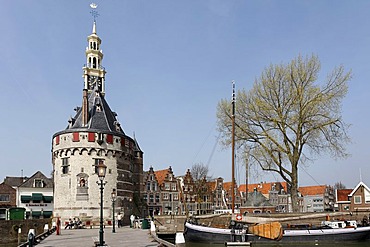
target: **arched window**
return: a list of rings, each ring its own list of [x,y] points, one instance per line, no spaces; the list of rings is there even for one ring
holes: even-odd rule
[[[91,67],[96,68],[98,67],[96,67],[97,65],[97,60],[94,56],[93,61],[93,66]]]

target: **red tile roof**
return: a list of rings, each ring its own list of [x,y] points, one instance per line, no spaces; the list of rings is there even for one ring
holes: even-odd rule
[[[169,171],[169,168],[163,170],[159,170],[154,172],[157,179],[159,185],[162,185]]]
[[[231,187],[232,183],[230,182],[224,182],[223,185],[223,189],[226,191],[231,190]]]
[[[349,201],[348,196],[353,190],[354,189],[339,189],[336,191],[337,201],[337,202],[344,201]]]
[[[283,186],[284,189],[287,193],[287,183],[285,182],[271,182],[267,183],[251,184],[248,184],[248,192],[253,192],[256,187],[258,189],[256,190],[260,192],[263,194],[268,194],[270,190],[271,190],[273,185],[279,183]],[[239,186],[239,191],[244,192],[246,191],[246,184],[243,184]]]
[[[207,182],[207,186],[210,191],[212,191],[216,190],[216,185],[217,185],[216,181],[209,181],[211,182]]]
[[[299,187],[298,190],[303,196],[314,195],[321,195],[325,194],[325,190],[327,186],[325,185],[320,185],[318,186],[311,186]]]

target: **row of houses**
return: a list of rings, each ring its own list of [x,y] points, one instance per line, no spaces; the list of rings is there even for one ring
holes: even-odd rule
[[[172,214],[176,215],[195,214],[211,214],[218,210],[227,210],[231,208],[231,182],[226,182],[220,177],[209,181],[205,178],[195,181],[189,169],[184,176],[175,176],[171,167],[155,171],[151,166],[148,171],[144,172],[144,191],[141,192],[143,208],[142,215],[149,215]],[[15,207],[26,208],[25,218],[47,218],[52,216],[54,199],[53,180],[39,171],[30,177],[6,177],[0,185],[0,219],[7,219],[7,209]],[[340,189],[334,190],[333,186],[325,185],[299,187],[299,207],[301,212],[349,211],[358,212],[370,211],[370,189],[364,182],[360,182],[354,189]],[[277,213],[292,212],[290,190],[287,182],[263,182],[256,184],[243,184],[235,186],[235,206],[241,214],[254,213]]]
[[[231,182],[226,182],[220,177],[209,181],[205,178],[195,181],[189,169],[184,176],[175,176],[171,167],[167,169],[155,171],[152,166],[148,171],[144,173],[144,182],[143,201],[145,205],[147,215],[160,214],[210,214],[217,210],[230,209],[232,200],[231,187]],[[299,187],[299,206],[300,212],[352,211],[350,212],[370,211],[370,190],[365,183],[361,182],[353,189],[335,189],[329,185],[323,185]],[[290,192],[289,185],[285,182],[262,182],[257,184],[243,184],[235,186],[235,206],[242,214],[251,213],[279,213],[292,212]]]

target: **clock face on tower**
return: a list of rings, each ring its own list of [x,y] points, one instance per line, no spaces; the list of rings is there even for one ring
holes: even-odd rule
[[[94,76],[89,76],[88,79],[88,88],[89,90],[93,90],[96,86],[101,92],[102,88],[102,84],[101,81],[102,81],[100,77]]]

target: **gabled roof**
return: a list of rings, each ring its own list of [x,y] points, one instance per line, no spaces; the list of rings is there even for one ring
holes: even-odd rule
[[[361,181],[352,191],[349,195],[350,197],[353,196],[353,195],[362,185],[370,194],[370,190],[369,188],[366,184]]]
[[[10,185],[7,184],[3,182],[3,183],[0,184],[0,191],[5,190],[5,188],[13,191],[17,190],[15,189]]]
[[[231,190],[232,184],[231,182],[224,182],[223,185],[223,189],[226,191]]]
[[[208,183],[207,181],[207,186],[209,191],[215,191],[217,186],[217,182],[215,181],[209,181]]]
[[[325,191],[327,187],[327,185],[319,185],[317,186],[311,186],[299,187],[298,190],[303,196],[316,195],[321,195],[325,194]]]
[[[223,189],[226,191],[231,191],[232,186],[232,182],[223,182]],[[235,190],[238,191],[239,191],[239,189],[236,183],[235,184]]]
[[[248,192],[248,197],[247,201],[245,205],[245,207],[268,207],[272,206],[272,205],[264,195],[259,191]]]
[[[336,192],[336,198],[337,202],[348,202],[350,201],[348,197],[349,195],[353,190],[354,189],[337,189]]]
[[[37,179],[42,179],[43,183],[43,188],[53,188],[53,179],[51,178],[47,178],[42,172],[38,171],[27,180],[22,184],[18,187],[24,187],[29,188],[34,187],[34,180]]]
[[[159,185],[162,185],[169,171],[169,168],[163,170],[159,170],[154,172],[157,179]]]
[[[6,178],[4,180],[4,184],[10,185],[10,186],[14,187],[18,187],[19,186],[29,178],[25,177],[12,177],[6,176]]]

